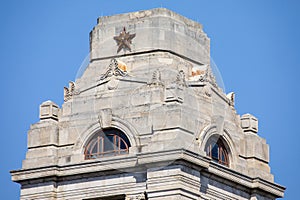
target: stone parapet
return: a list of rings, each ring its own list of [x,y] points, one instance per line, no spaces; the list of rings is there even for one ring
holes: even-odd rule
[[[110,16],[102,17],[98,19],[98,23],[90,33],[91,60],[101,59],[123,55],[138,54],[153,51],[165,51],[172,52],[178,55],[192,59],[203,64],[209,64],[210,60],[210,43],[209,39],[203,31],[202,26],[198,23],[190,20],[164,8],[158,8],[156,9],[136,12],[132,13]],[[119,53],[117,43],[114,38],[120,35],[120,34],[124,29],[129,34],[135,34],[131,41],[130,48],[122,49]],[[183,49],[182,44],[185,44]]]

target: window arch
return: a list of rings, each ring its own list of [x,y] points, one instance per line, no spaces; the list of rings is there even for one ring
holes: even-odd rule
[[[229,158],[227,149],[222,139],[220,138],[215,138],[213,137],[209,139],[205,147],[206,154],[215,162],[226,166],[229,166]]]
[[[94,135],[89,141],[86,146],[85,151],[85,159],[94,159],[103,157],[120,155],[129,153],[130,142],[129,141],[125,134],[121,131],[117,129],[113,128],[108,128],[110,129],[104,129],[97,132]]]

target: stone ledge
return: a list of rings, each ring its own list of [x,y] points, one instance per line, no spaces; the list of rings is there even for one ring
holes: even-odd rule
[[[251,189],[260,189],[264,191],[266,191],[278,197],[283,197],[284,193],[285,187],[281,186],[281,185],[264,180],[258,177],[254,178],[247,176],[232,170],[216,163],[211,162],[210,166],[207,170],[208,172],[213,174],[224,179],[229,180],[244,186]]]
[[[51,177],[56,180],[60,178],[71,176],[75,176],[97,172],[104,172],[108,170],[124,170],[128,171],[145,170],[145,167],[155,166],[157,167],[159,163],[164,164],[168,163],[173,164],[178,161],[182,164],[187,164],[190,166],[194,167],[202,172],[208,173],[217,177],[222,177],[222,179],[237,183],[251,190],[256,189],[268,192],[277,197],[283,197],[285,188],[277,184],[266,181],[259,178],[252,178],[239,173],[228,168],[212,162],[206,157],[201,156],[189,151],[181,149],[170,151],[138,154],[136,157],[124,157],[121,163],[119,158],[112,160],[88,160],[85,162],[73,165],[58,166],[58,165],[40,168],[21,170],[17,170],[11,171],[12,179],[15,182],[22,182],[29,181],[33,179],[42,179]],[[136,167],[138,162],[141,167]]]

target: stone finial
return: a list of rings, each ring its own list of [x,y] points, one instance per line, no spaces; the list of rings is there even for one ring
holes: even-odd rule
[[[152,79],[150,84],[153,85],[163,85],[161,79],[161,71],[160,73],[159,69],[157,69],[153,72],[152,77]]]
[[[58,119],[58,115],[59,109],[58,105],[57,105],[53,102],[49,100],[44,102],[40,105],[40,120],[49,119],[53,119],[57,121]]]
[[[71,81],[69,83],[69,88],[65,87],[64,88],[64,101],[66,102],[72,98],[72,97],[75,93],[75,83]]]
[[[218,88],[217,82],[215,76],[212,71],[211,66],[207,66],[205,73],[202,73],[199,78],[199,81],[204,82],[208,82],[213,86],[216,88]]]
[[[258,131],[258,120],[257,118],[250,114],[244,114],[241,118],[241,128],[242,128],[244,132],[248,132],[257,133]]]
[[[235,104],[235,93],[233,92],[231,92],[226,95],[226,96],[229,100],[229,104],[230,106],[234,106]]]
[[[177,75],[176,80],[177,85],[181,87],[185,87],[186,85],[185,74],[183,70],[180,70]]]

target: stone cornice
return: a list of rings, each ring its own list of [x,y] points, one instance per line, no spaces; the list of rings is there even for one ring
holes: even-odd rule
[[[198,65],[204,65],[204,64],[200,62],[185,56],[179,53],[177,53],[171,50],[163,49],[154,49],[150,50],[131,53],[129,53],[122,55],[117,55],[102,57],[91,59],[90,62],[92,63],[96,61],[103,60],[109,60],[111,59],[124,57],[140,55],[149,54],[160,52],[169,53],[173,55],[177,56],[183,59],[191,62]]]
[[[239,184],[244,186],[245,187],[253,190],[255,189],[259,190],[266,191],[278,197],[283,197],[285,187],[282,186],[275,183],[272,183],[262,179],[258,177],[254,178],[249,177],[223,166],[213,162],[211,162],[209,168],[206,169],[208,173],[222,178]]]
[[[161,167],[173,164],[185,164],[196,169],[209,176],[239,184],[250,190],[258,190],[269,193],[277,197],[283,197],[285,188],[277,184],[266,181],[259,178],[252,178],[239,173],[224,166],[214,163],[208,158],[184,149],[176,149],[172,150],[169,150],[157,152],[142,153],[135,156],[124,156],[122,157],[118,156],[109,158],[105,158],[97,160],[87,160],[78,164],[66,165],[61,166],[57,165],[39,168],[15,170],[11,171],[12,179],[13,181],[25,184],[29,181],[31,182],[35,180],[50,180],[48,179],[57,180],[71,176],[86,175],[92,173],[98,173],[118,170],[126,172],[144,171],[152,166],[161,166]]]

